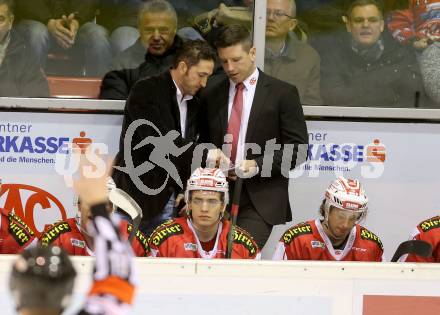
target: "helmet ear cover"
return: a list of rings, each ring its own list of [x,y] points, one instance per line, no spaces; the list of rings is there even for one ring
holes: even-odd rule
[[[73,289],[76,272],[70,259],[65,251],[58,247],[44,247],[39,246],[25,250],[21,253],[13,265],[9,281],[9,287],[16,304],[17,309],[30,308],[62,310],[69,304]]]

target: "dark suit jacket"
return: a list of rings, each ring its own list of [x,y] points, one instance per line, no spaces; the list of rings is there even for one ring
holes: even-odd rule
[[[247,159],[256,161],[261,173],[252,178],[244,180],[244,185],[249,193],[252,202],[255,208],[267,223],[274,225],[283,223],[291,220],[291,212],[288,200],[288,178],[282,175],[282,170],[283,149],[285,144],[308,144],[307,128],[297,90],[294,86],[269,76],[260,71],[250,115],[246,137],[246,143],[256,143],[262,148],[261,153],[255,153],[248,152]],[[228,104],[229,80],[225,74],[211,77],[201,96],[203,107],[202,122],[206,122],[200,135],[200,141],[214,144],[217,147],[221,148],[228,123]],[[264,152],[266,140],[275,139],[277,144],[281,144],[281,149],[273,151],[273,161],[270,178],[261,176],[264,158],[270,158],[270,152]],[[291,150],[290,154],[292,158],[291,162],[287,168],[283,168],[283,172],[287,177],[288,169],[294,168],[296,162],[297,150]]]
[[[124,117],[120,140],[120,148],[115,160],[115,166],[125,166],[124,153],[124,138],[131,123],[138,119],[147,119],[158,128],[163,136],[172,130],[176,130],[180,133],[180,114],[176,98],[176,87],[168,70],[161,75],[139,80],[134,86],[126,103],[124,111]],[[143,210],[144,219],[148,220],[161,212],[173,191],[179,192],[181,188],[170,177],[165,188],[156,195],[148,195],[138,190],[128,175],[121,171],[114,169],[113,177],[118,188],[122,189],[132,196],[139,204]],[[159,137],[158,133],[151,127],[147,125],[142,125],[135,130],[132,140],[131,150],[133,165],[136,167],[148,160],[154,147],[151,143],[138,149],[132,150],[136,145],[148,136]],[[180,148],[191,142],[196,140],[197,133],[196,126],[197,116],[199,109],[199,100],[194,98],[187,103],[186,135],[185,139],[179,135],[174,141],[175,145]],[[170,155],[168,157],[178,170],[182,183],[186,183],[191,171],[190,167],[194,145],[181,155],[177,157]],[[166,182],[167,171],[157,166],[140,177],[143,183],[151,189],[156,189]]]

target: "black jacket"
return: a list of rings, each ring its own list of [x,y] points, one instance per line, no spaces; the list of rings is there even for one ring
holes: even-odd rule
[[[333,48],[321,57],[321,80],[322,96],[326,105],[344,106],[395,107],[414,107],[416,91],[423,97],[424,91],[417,63],[413,52],[406,47],[401,46],[387,34],[383,34],[384,51],[379,59],[373,62],[368,62],[354,52],[351,47],[351,36],[347,33],[339,37]]]
[[[16,7],[15,14],[18,20],[26,19],[35,20],[45,24],[51,19],[61,18],[62,15],[67,15],[71,13],[76,13],[75,15],[80,24],[81,25],[94,19],[98,9],[100,0],[16,0]]]
[[[143,163],[150,160],[150,155],[155,147],[149,144],[133,151],[133,147],[148,137],[159,137],[158,129],[162,136],[173,130],[180,132],[180,114],[176,98],[176,87],[168,70],[160,75],[140,80],[135,84],[126,103],[120,141],[119,151],[115,159],[115,166],[127,166],[126,155],[130,152],[125,152],[124,142],[129,126],[138,119],[145,119],[152,123],[155,127],[145,124],[135,129],[131,143],[131,154],[134,167],[137,167]],[[151,219],[161,212],[173,191],[178,193],[181,189],[171,177],[167,180],[167,171],[156,164],[153,169],[140,176],[140,180],[150,189],[157,189],[166,182],[165,187],[156,195],[146,194],[139,190],[127,174],[119,170],[114,170],[113,177],[117,186],[131,195],[142,208],[144,220]],[[176,146],[180,148],[196,140],[198,132],[196,123],[199,110],[199,100],[194,98],[187,103],[186,133],[184,138],[178,135],[173,142]],[[178,156],[168,155],[169,160],[174,164],[179,174],[182,184],[186,183],[191,171],[190,167],[192,160],[192,151],[195,147],[195,143],[184,153]],[[160,160],[164,160],[168,157],[163,156]],[[154,157],[151,161],[154,165]]]
[[[11,38],[7,48],[5,57],[0,67],[0,96],[19,97],[48,97],[49,95],[48,83],[37,59],[27,48],[24,42],[15,31],[11,31]]]
[[[255,160],[261,173],[249,179],[244,180],[243,184],[248,193],[254,207],[264,221],[272,225],[284,223],[291,220],[291,212],[288,195],[288,170],[305,161],[306,146],[308,139],[307,128],[297,90],[294,86],[269,76],[260,71],[246,132],[245,143],[250,144],[257,144],[262,150],[247,150],[247,159]],[[228,112],[229,80],[227,76],[223,74],[210,77],[206,87],[201,93],[202,110],[201,119],[200,143],[211,143],[220,149],[223,145],[228,123]],[[274,150],[266,149],[267,142],[275,140],[280,147]],[[302,154],[297,154],[298,144],[304,144]],[[265,169],[270,170],[270,174],[261,174]],[[297,155],[301,162],[297,164]],[[283,148],[287,148],[284,153]]]
[[[131,26],[137,28],[137,21],[138,7],[142,4],[143,0],[100,0],[99,14],[97,16],[97,23],[103,26],[111,32],[118,27],[123,26]]]
[[[102,99],[115,99],[126,100],[132,87],[139,79],[146,78],[160,74],[171,67],[175,56],[176,51],[182,44],[182,39],[176,35],[173,45],[170,48],[164,55],[156,56],[146,53],[144,62],[139,67],[132,69],[127,69],[111,71],[104,76],[101,87],[99,98]]]

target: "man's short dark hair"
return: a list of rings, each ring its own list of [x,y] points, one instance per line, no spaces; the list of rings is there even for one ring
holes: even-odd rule
[[[237,45],[238,44],[242,44],[245,50],[249,50],[252,46],[252,40],[250,31],[244,26],[239,24],[234,24],[226,26],[222,27],[218,34],[217,38],[214,45],[218,48],[224,48]]]
[[[8,8],[8,13],[11,15],[15,14],[14,13],[15,8],[15,4],[14,0],[0,0],[0,5],[6,5]]]
[[[351,14],[354,8],[360,6],[372,5],[376,6],[380,13],[383,18],[384,14],[384,9],[383,2],[380,0],[354,0],[349,6],[346,12],[346,15],[349,19],[351,16]]]
[[[202,60],[210,60],[215,62],[216,58],[216,53],[214,49],[206,42],[202,40],[187,40],[181,46],[176,53],[173,65],[173,68],[177,68],[178,64],[183,60],[189,68],[197,64]]]

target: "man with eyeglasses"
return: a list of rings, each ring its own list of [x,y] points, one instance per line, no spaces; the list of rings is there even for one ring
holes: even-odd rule
[[[227,236],[231,226],[229,221],[225,219],[225,213],[229,198],[228,183],[222,170],[214,168],[197,168],[188,181],[185,194],[186,204],[186,215],[163,224],[156,229],[152,234],[149,241],[152,256],[159,257],[200,258],[210,259],[225,258],[227,250]],[[232,248],[232,258],[243,259],[260,259],[260,253],[257,245],[248,232],[236,226]]]
[[[178,21],[177,14],[173,6],[167,0],[153,0],[144,3],[140,6],[138,14],[138,28],[140,35],[139,39],[131,46],[117,55],[114,59],[112,67],[114,70],[107,73],[103,79],[99,98],[104,99],[127,99],[129,93],[133,85],[140,79],[157,75],[167,70],[171,66],[177,50],[182,46],[182,38],[176,34]]]
[[[320,58],[318,54],[304,39],[300,40],[294,32],[297,27],[296,12],[296,5],[294,0],[267,0],[266,30],[265,72],[270,75],[296,86],[298,90],[302,104],[309,105],[321,105],[322,101],[320,95]]]
[[[368,199],[359,180],[340,177],[332,182],[325,192],[325,196],[320,208],[320,214],[323,218],[300,223],[288,229],[281,237],[273,256],[273,260],[315,260],[338,261],[383,261],[383,248],[381,240],[376,235],[359,224],[365,217],[367,213]]]
[[[347,33],[335,39],[334,46],[321,56],[322,60],[321,85],[325,105],[344,106],[403,107],[414,107],[425,101],[422,83],[413,51],[396,43],[384,27],[383,8],[380,2],[375,0],[355,0],[349,7],[343,19],[346,25]]]

